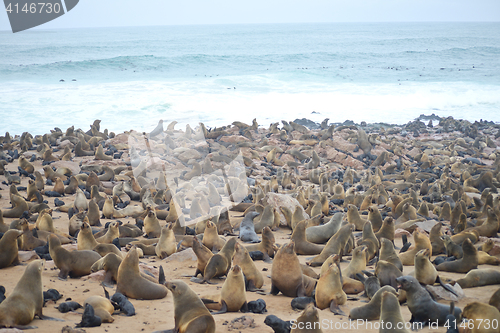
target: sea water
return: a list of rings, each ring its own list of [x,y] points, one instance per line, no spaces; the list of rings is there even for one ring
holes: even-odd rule
[[[72,125],[87,130],[94,119],[102,119],[101,126],[115,132],[127,130],[150,131],[161,118],[167,123],[174,120],[179,122],[178,127],[203,122],[208,126],[226,125],[235,120],[250,122],[255,117],[262,126],[284,119],[307,118],[318,122],[328,117],[332,123],[346,120],[403,124],[423,114],[454,117],[472,121],[482,119],[500,122],[500,23],[316,23],[311,24],[209,25],[99,28],[54,30],[33,29],[14,34],[9,31],[0,31],[0,132],[43,134],[57,126],[63,130]]]

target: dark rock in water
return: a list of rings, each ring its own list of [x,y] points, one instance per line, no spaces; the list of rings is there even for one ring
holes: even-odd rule
[[[135,315],[135,309],[131,302],[127,299],[127,297],[120,293],[116,293],[111,297],[111,301],[115,303],[116,304],[115,309],[117,306],[119,310],[122,312],[127,316],[131,316]]]
[[[102,321],[100,317],[95,315],[94,310],[94,309],[91,304],[86,303],[84,312],[82,316],[82,321],[75,326],[78,327],[94,327],[101,326]]]
[[[264,322],[267,326],[271,327],[275,333],[287,333],[291,332],[291,327],[292,325],[290,321],[285,321],[281,319],[274,315],[269,315],[265,318]]]
[[[67,312],[76,310],[83,307],[80,304],[74,301],[68,301],[70,302],[65,302],[58,305],[60,306],[56,307],[61,313],[67,313]]]
[[[321,129],[321,128],[320,124],[314,122],[308,119],[304,118],[300,119],[295,119],[293,122],[306,127],[310,130],[316,130]]]
[[[266,305],[265,301],[263,299],[259,299],[257,300],[248,302],[248,310],[249,312],[261,314],[267,312]]]

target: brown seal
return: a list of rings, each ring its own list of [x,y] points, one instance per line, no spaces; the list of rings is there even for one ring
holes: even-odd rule
[[[352,258],[349,264],[344,271],[344,276],[354,278],[357,272],[358,273],[362,273],[363,270],[366,270],[366,262],[367,264],[366,253],[367,249],[366,246],[362,245],[355,248],[352,253]]]
[[[379,333],[410,333],[411,331],[405,327],[405,322],[401,313],[400,305],[398,299],[394,294],[389,291],[382,292],[382,297],[380,317],[380,321],[384,323],[384,325],[380,327]]]
[[[383,220],[382,227],[381,227],[378,232],[375,233],[375,235],[379,240],[379,242],[381,238],[385,238],[391,241],[392,242],[394,242],[395,232],[395,226],[394,221],[392,217],[388,217]]]
[[[295,252],[300,255],[315,255],[320,254],[323,249],[324,249],[324,245],[320,245],[307,241],[306,236],[306,220],[304,220],[295,225],[291,238],[295,243]]]
[[[133,247],[122,261],[118,269],[117,278],[117,287],[116,292],[119,292],[128,297],[136,299],[143,299],[148,300],[164,298],[167,294],[167,290],[164,286],[146,279],[140,274],[139,265],[139,260],[136,247]]]
[[[91,272],[96,272],[103,269],[106,273],[104,280],[105,285],[109,285],[112,283],[117,281],[117,277],[118,269],[123,259],[122,256],[119,256],[114,253],[109,253],[94,263],[91,268]]]
[[[350,237],[354,228],[354,224],[347,224],[339,229],[339,231],[333,236],[330,239],[321,253],[310,261],[307,262],[307,264],[314,267],[322,265],[325,260],[329,257],[334,254],[340,254],[344,248]]]
[[[27,220],[23,219],[20,223],[21,228],[23,232],[22,236],[21,237],[21,244],[19,247],[20,250],[27,251],[31,251],[35,248],[39,246],[44,246],[47,242],[34,236],[32,231],[29,228],[29,224]]]
[[[203,277],[203,275],[205,270],[205,268],[208,262],[213,255],[213,254],[206,246],[201,243],[197,237],[195,237],[189,236],[193,238],[193,243],[192,248],[194,252],[197,257],[197,267],[195,272],[194,277],[198,277],[196,276],[201,273]]]
[[[469,239],[467,239],[462,243],[463,253],[463,257],[460,259],[454,261],[444,262],[438,265],[437,265],[436,269],[439,271],[453,272],[462,273],[466,273],[473,269],[477,268],[478,264],[478,252]]]
[[[263,286],[264,281],[262,273],[258,270],[256,266],[245,247],[238,243],[235,243],[235,250],[232,261],[234,265],[239,265],[241,268],[245,277],[246,283],[246,290],[253,291],[259,289]]]
[[[360,281],[348,277],[344,274],[342,277],[343,283],[343,287],[342,285],[343,291],[347,294],[357,294],[364,290],[364,284]],[[322,264],[321,269],[320,276],[326,272],[331,264],[339,264],[340,260],[340,256],[336,254],[331,256]]]
[[[316,287],[315,298],[316,304],[319,309],[322,310],[326,308],[330,308],[330,311],[336,314],[345,315],[339,306],[345,304],[347,300],[347,296],[343,289],[342,274],[338,262],[329,265],[321,275]]]
[[[432,249],[432,255],[436,255],[440,254],[445,253],[446,249],[445,245],[442,239],[441,238],[443,235],[441,231],[442,226],[441,222],[437,222],[431,229],[429,234],[429,238],[431,243]]]
[[[500,272],[495,269],[474,269],[469,272],[462,278],[458,279],[456,282],[463,288],[469,288],[488,285],[500,284]]]
[[[253,251],[260,251],[267,254],[269,257],[273,257],[277,248],[276,249],[275,243],[275,239],[274,235],[269,227],[265,227],[262,232],[262,239],[260,243],[249,245],[244,245],[248,252]]]
[[[224,239],[219,236],[216,225],[213,222],[209,221],[206,226],[205,231],[203,235],[202,243],[208,248],[213,251],[215,249],[220,251],[225,244],[225,243]]]
[[[393,264],[401,271],[403,271],[403,265],[399,257],[396,253],[393,243],[389,240],[385,238],[380,238],[381,246],[379,256],[379,260],[383,260],[389,262]]]
[[[195,282],[203,282],[212,283],[209,281],[213,278],[218,277],[225,276],[231,267],[232,259],[234,252],[235,245],[238,239],[233,237],[223,246],[220,252],[212,256],[207,263],[203,276],[203,280],[201,281],[196,280]]]
[[[333,215],[329,222],[319,226],[313,226],[306,229],[306,238],[309,242],[317,244],[323,244],[327,242],[340,228],[343,217],[343,213],[338,212]]]
[[[9,229],[3,236],[0,240],[0,269],[13,265],[19,264],[18,251],[18,238],[23,234],[21,231],[14,229]]]
[[[495,307],[500,310],[500,289],[498,289],[491,297],[488,303],[490,305]]]
[[[362,218],[359,214],[357,207],[355,205],[349,204],[348,206],[347,215],[347,219],[349,223],[355,225],[357,231],[358,230],[363,230],[363,227],[367,220]]]
[[[292,240],[291,242],[282,246],[276,254],[272,264],[271,281],[271,294],[276,295],[281,291],[283,295],[290,297],[295,297],[310,296],[312,292],[308,294],[312,278],[304,277],[300,265],[299,260],[294,250],[294,243]]]
[[[106,232],[103,236],[96,238],[97,243],[111,244],[115,238],[119,238],[119,223],[117,222],[114,222],[110,223]]]
[[[397,289],[397,283],[395,279],[403,275],[401,271],[393,264],[389,262],[382,260],[378,260],[375,270],[375,274],[379,279],[381,286],[389,285]]]
[[[147,215],[145,219],[144,220],[144,230],[148,238],[156,238],[160,237],[162,230],[161,232],[161,227],[158,219],[155,212],[156,211],[149,206],[147,208]]]
[[[10,218],[20,218],[24,211],[29,211],[29,208],[27,202],[20,195],[12,194],[11,193],[10,198],[11,202],[13,206],[13,208],[12,209],[8,209],[3,211],[3,217]]]
[[[380,243],[378,239],[375,235],[373,231],[372,225],[370,221],[369,221],[364,224],[362,235],[362,239],[357,243],[358,246],[365,245],[367,249],[366,253],[367,261],[371,260],[373,258],[379,253]]]
[[[175,327],[173,330],[163,331],[161,332],[168,333],[215,333],[216,329],[215,321],[210,313],[196,293],[190,289],[188,285],[183,281],[175,280],[176,281],[166,282],[166,286],[172,293],[174,301],[174,313]]]
[[[99,244],[95,239],[90,226],[88,223],[85,222],[81,224],[80,231],[78,234],[77,239],[77,250],[92,250]]]
[[[56,235],[51,234],[48,239],[49,247],[49,252],[56,266],[60,269],[59,276],[60,279],[66,279],[68,275],[71,277],[78,277],[90,274],[92,265],[102,257],[99,254],[93,251],[86,250],[80,251],[69,251],[61,247],[61,243],[59,239]]]
[[[483,303],[479,302],[474,302],[467,304],[464,309],[462,315],[468,319],[468,323],[469,332],[474,333],[490,333],[498,332],[498,324],[500,321],[500,311],[495,307],[488,304]]]
[[[41,319],[54,319],[43,315],[42,310],[44,301],[43,297],[42,274],[44,260],[34,260],[29,264],[12,292],[0,305],[0,327],[15,327],[23,329],[36,328],[32,326],[25,326],[32,322],[35,316]]]
[[[245,279],[242,271],[239,265],[234,265],[228,273],[225,281],[223,285],[221,290],[220,301],[220,310],[215,313],[236,312],[242,310],[242,312],[247,312],[248,308],[247,305],[245,289]]]
[[[423,249],[428,249],[432,252],[432,247],[429,239],[424,233],[417,229],[413,233],[413,238],[415,242],[415,246],[411,248],[407,251],[403,253],[399,254],[399,259],[400,258],[403,265],[408,266],[414,266],[414,258],[417,252]]]
[[[114,322],[114,318],[112,316],[115,310],[113,305],[110,300],[104,297],[100,296],[89,296],[85,301],[83,305],[84,309],[86,304],[90,304],[94,309],[94,313],[102,319],[102,323],[110,323]]]
[[[388,292],[393,293],[391,294],[397,295],[396,290],[392,287],[387,285],[380,288],[372,297],[369,303],[365,305],[357,307],[351,309],[349,315],[349,319],[354,320],[360,319],[365,320],[376,320],[380,319],[381,311],[381,305],[382,297],[383,293]]]
[[[319,314],[318,310],[313,303],[309,303],[305,309],[299,317],[294,321],[292,321],[292,327],[291,333],[321,333],[323,332],[321,328],[321,323],[319,319]]]

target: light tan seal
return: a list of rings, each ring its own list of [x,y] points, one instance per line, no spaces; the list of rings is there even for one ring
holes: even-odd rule
[[[161,235],[155,248],[155,252],[157,256],[161,259],[163,259],[171,255],[176,252],[177,248],[175,236],[173,230],[172,231],[173,224],[169,223],[169,224],[161,229]]]
[[[354,320],[358,320],[358,319],[371,321],[372,320],[376,320],[380,319],[381,311],[381,306],[382,296],[384,292],[389,292],[397,296],[396,290],[392,287],[387,285],[380,288],[373,296],[368,304],[362,306],[356,307],[351,309],[349,315],[349,319]]]
[[[411,248],[407,251],[403,253],[399,254],[399,258],[404,266],[414,266],[414,258],[417,252],[423,249],[429,249],[429,251],[432,251],[432,246],[430,241],[428,237],[424,233],[417,229],[413,233],[413,238],[415,242],[415,246]]]
[[[471,333],[495,333],[499,331],[498,324],[500,321],[500,311],[495,307],[485,303],[477,302],[473,302],[466,305],[463,311],[462,316],[469,320],[467,327]]]
[[[233,257],[233,265],[239,265],[241,268],[245,277],[246,283],[246,290],[253,291],[259,289],[263,286],[264,280],[262,273],[258,270],[256,266],[245,247],[238,243],[235,243],[235,251]]]
[[[345,315],[345,313],[341,310],[339,306],[345,304],[347,300],[347,296],[343,289],[342,273],[337,262],[329,265],[321,275],[316,287],[315,298],[317,307],[321,310],[328,308],[335,314]]]
[[[477,268],[478,264],[478,251],[474,246],[468,238],[462,243],[463,253],[463,257],[460,259],[454,261],[444,262],[436,266],[436,269],[439,271],[453,272],[462,273],[466,273],[473,269]]]
[[[385,291],[382,295],[381,311],[380,316],[381,327],[380,328],[379,333],[410,333],[411,331],[404,326],[408,324],[406,324],[401,313],[400,305],[397,297],[393,293],[389,291]],[[381,325],[383,321],[384,325]]]
[[[84,309],[86,304],[90,304],[94,309],[94,313],[102,319],[102,323],[110,323],[114,322],[114,318],[112,316],[115,310],[113,305],[110,300],[104,297],[100,296],[89,296],[85,301],[83,305]]]
[[[329,257],[334,254],[341,254],[341,251],[343,251],[354,229],[354,224],[347,224],[339,229],[339,231],[333,236],[329,240],[320,254],[311,260],[307,262],[307,264],[314,267],[317,266],[321,266],[324,262]]]
[[[304,220],[298,223],[297,223],[293,231],[291,238],[295,243],[295,252],[300,255],[319,255],[324,248],[324,245],[320,245],[307,241],[306,236],[306,222],[308,221]]]
[[[114,253],[109,253],[94,263],[91,268],[91,272],[96,272],[100,270],[104,270],[106,274],[104,280],[104,284],[108,286],[117,281],[118,269],[123,259],[122,256],[119,256]]]
[[[99,254],[93,251],[86,250],[80,251],[69,251],[61,247],[61,243],[57,235],[51,234],[48,239],[49,247],[49,252],[56,266],[60,271],[58,275],[60,279],[66,279],[68,275],[72,278],[74,278],[90,274],[92,265],[102,257]]]

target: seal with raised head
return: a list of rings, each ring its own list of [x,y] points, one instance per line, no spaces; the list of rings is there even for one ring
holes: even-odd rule
[[[307,221],[304,220],[295,225],[291,238],[295,243],[295,252],[300,255],[315,255],[320,254],[324,247],[324,245],[320,245],[313,243],[309,242],[306,238],[306,225]]]
[[[243,272],[245,278],[246,284],[246,290],[253,291],[259,289],[263,286],[264,280],[262,273],[258,270],[255,264],[251,258],[246,248],[238,243],[235,243],[235,250],[232,261],[234,265],[239,265]]]
[[[118,256],[117,254],[113,253],[109,253],[94,263],[91,267],[91,272],[96,272],[103,269],[106,273],[103,283],[108,286],[117,281],[117,277],[118,269],[123,259],[122,256]]]
[[[244,242],[249,242],[256,243],[260,242],[260,240],[255,230],[253,219],[259,215],[259,213],[254,211],[250,211],[252,212],[247,213],[243,219],[240,224],[239,238]]]
[[[320,254],[315,257],[311,260],[307,262],[307,264],[314,267],[317,266],[321,266],[324,262],[329,257],[334,254],[340,254],[344,249],[354,229],[354,224],[348,224],[341,227],[335,235],[331,237]]]
[[[32,326],[25,326],[32,322],[35,316],[43,319],[58,320],[43,315],[42,311],[43,305],[42,273],[44,260],[33,260],[26,268],[22,276],[11,293],[0,305],[0,327],[15,327],[23,329],[36,328]]]
[[[139,259],[136,247],[133,247],[122,261],[118,269],[117,276],[117,287],[116,291],[128,297],[136,299],[143,299],[148,300],[164,298],[167,294],[167,290],[164,286],[146,279],[140,274],[139,265]]]
[[[11,265],[16,265],[19,263],[18,252],[18,238],[24,233],[19,230],[13,229],[9,229],[3,236],[0,240],[0,269],[7,267]]]
[[[223,246],[220,252],[212,256],[207,263],[204,272],[203,276],[203,280],[191,280],[194,282],[202,282],[212,283],[209,281],[213,278],[222,276],[226,275],[231,267],[232,259],[234,252],[235,245],[237,241],[237,239],[233,237]]]
[[[276,295],[281,291],[284,296],[293,297],[311,296],[312,292],[307,284],[313,278],[305,279],[300,266],[299,260],[294,250],[294,243],[292,240],[291,242],[282,246],[276,254],[272,264],[271,280],[272,281],[270,294]]]
[[[247,312],[248,308],[246,299],[245,286],[245,279],[241,270],[240,266],[236,265],[231,268],[223,285],[221,291],[220,300],[220,304],[216,304],[220,309],[215,314],[230,312],[237,312],[241,310],[243,312]],[[210,304],[205,304],[209,309],[211,308]]]
[[[397,296],[396,290],[392,287],[387,285],[380,288],[373,296],[368,304],[362,306],[356,307],[351,309],[349,315],[349,319],[354,320],[359,320],[357,319],[366,320],[376,320],[380,319],[381,312],[381,308],[382,296],[385,292],[389,292]]]
[[[410,322],[421,322],[425,324],[437,322],[438,326],[445,325],[447,316],[448,316],[450,307],[447,305],[441,304],[433,300],[427,290],[423,288],[415,277],[409,276],[399,276],[396,280],[402,290],[406,290],[406,294],[408,307],[412,315]],[[462,310],[455,306],[454,313],[455,317],[460,321]]]
[[[172,293],[174,301],[174,312],[175,328],[172,330],[159,331],[154,333],[215,333],[216,329],[215,321],[210,313],[196,293],[184,282],[179,280],[168,282],[166,282],[166,286]]]
[[[500,321],[500,311],[495,307],[488,304],[476,301],[466,305],[462,314],[464,318],[468,319],[468,323],[469,332],[474,333],[491,333],[498,332],[498,324]]]
[[[439,271],[453,272],[462,273],[466,273],[473,269],[477,268],[478,264],[478,251],[474,246],[468,238],[462,244],[463,253],[463,257],[460,259],[452,261],[444,262],[438,265],[437,265],[436,269]]]
[[[317,244],[323,244],[327,242],[340,228],[344,213],[339,212],[334,214],[330,220],[326,223],[322,225],[317,226],[313,226],[306,229],[306,238],[309,242]]]
[[[90,274],[92,265],[102,257],[96,252],[88,250],[77,251],[69,251],[63,248],[59,239],[56,235],[52,234],[48,238],[49,248],[49,252],[56,266],[60,269],[59,276],[60,279],[66,279],[68,275],[72,278],[74,278]]]
[[[321,275],[318,281],[315,294],[315,299],[317,307],[321,310],[327,308],[335,314],[344,315],[346,314],[341,310],[339,306],[345,304],[347,300],[347,296],[343,289],[342,273],[338,262],[330,264]]]

